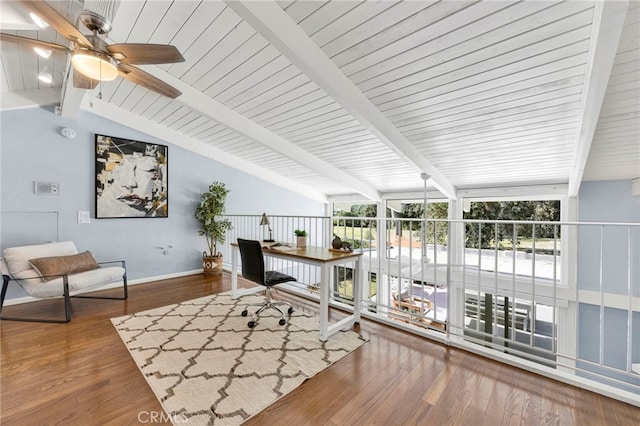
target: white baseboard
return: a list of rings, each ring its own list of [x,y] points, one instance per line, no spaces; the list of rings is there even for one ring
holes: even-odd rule
[[[161,280],[197,274],[203,272],[203,269],[195,269],[197,270],[186,271],[175,273],[141,278],[127,281],[128,286],[146,283]],[[20,297],[6,300],[5,299],[4,306],[8,306],[32,302],[42,300],[41,298],[36,298],[29,296]],[[114,288],[122,287],[122,281],[119,281],[91,290],[96,291]]]

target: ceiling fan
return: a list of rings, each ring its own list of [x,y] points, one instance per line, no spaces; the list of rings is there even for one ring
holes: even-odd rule
[[[169,45],[134,43],[108,44],[97,34],[107,34],[111,29],[111,22],[93,11],[83,10],[78,18],[94,35],[85,35],[52,7],[44,1],[21,0],[21,2],[30,12],[43,20],[64,37],[74,43],[73,49],[57,44],[0,32],[0,41],[4,41],[28,45],[35,48],[59,51],[72,54],[71,61],[74,69],[73,78],[74,88],[94,89],[100,81],[110,81],[115,79],[118,75],[132,82],[169,98],[177,98],[181,92],[159,79],[133,65],[183,62],[184,58],[175,46]]]

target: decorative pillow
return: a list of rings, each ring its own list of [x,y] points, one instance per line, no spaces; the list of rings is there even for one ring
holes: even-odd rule
[[[63,274],[71,274],[93,270],[99,268],[90,250],[85,252],[73,255],[47,257],[31,259],[29,261],[35,270],[47,281],[58,278]]]
[[[76,247],[72,241],[58,242],[6,248],[3,251],[3,258],[6,262],[10,275],[16,279],[23,272],[29,272],[30,275],[33,271],[33,266],[30,264],[29,259],[54,256],[74,255],[79,253]]]

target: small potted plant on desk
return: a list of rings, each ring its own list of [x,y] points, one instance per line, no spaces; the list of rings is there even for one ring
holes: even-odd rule
[[[307,232],[304,230],[296,229],[294,232],[296,236],[296,246],[299,248],[305,248],[307,245]]]
[[[203,269],[205,275],[218,275],[222,273],[222,264],[223,260],[222,253],[218,251],[217,244],[224,244],[226,235],[226,231],[232,229],[232,225],[229,219],[221,217],[225,209],[224,204],[229,190],[227,190],[224,183],[218,182],[214,182],[209,186],[209,190],[201,195],[201,200],[195,210],[195,216],[200,223],[200,229],[199,233],[206,238],[209,251],[203,253]]]

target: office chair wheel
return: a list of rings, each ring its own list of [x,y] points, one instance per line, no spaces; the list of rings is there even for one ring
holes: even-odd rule
[[[287,324],[286,323],[285,319],[280,319],[279,321],[279,325],[283,326],[283,325]]]
[[[242,311],[241,315],[244,317],[246,317],[248,314],[248,310],[246,309]]]
[[[249,328],[254,328],[256,326],[256,322],[254,321],[249,321],[247,325],[248,325]]]
[[[289,307],[287,313],[288,311],[289,316],[290,315],[294,312],[294,309],[291,307]]]

